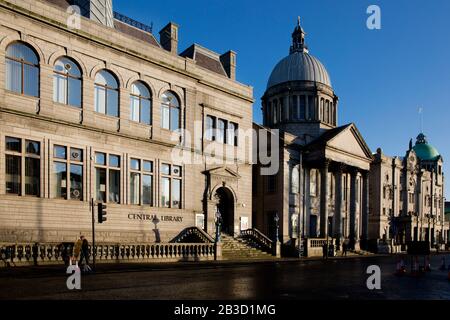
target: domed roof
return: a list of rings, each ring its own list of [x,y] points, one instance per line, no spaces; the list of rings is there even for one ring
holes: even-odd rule
[[[426,137],[422,132],[417,138],[417,142],[413,148],[418,158],[424,161],[433,161],[437,160],[440,156],[440,155],[437,149],[428,143]]]
[[[332,87],[329,75],[326,69],[320,61],[306,51],[300,52],[297,51],[292,53],[283,59],[276,65],[271,74],[268,83],[267,88],[269,88],[282,83],[290,81],[311,81],[321,83],[326,85]]]
[[[305,33],[300,25],[300,17],[292,36],[293,41],[290,50],[290,54],[284,58],[276,65],[271,74],[268,83],[267,88],[290,81],[309,81],[321,83],[330,87],[331,87],[331,83],[329,75],[326,69],[318,59],[308,53],[308,49],[305,43]]]

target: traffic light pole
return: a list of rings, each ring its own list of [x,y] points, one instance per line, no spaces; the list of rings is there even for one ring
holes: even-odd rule
[[[91,200],[92,224],[92,256],[93,260],[92,270],[95,271],[96,260],[95,247],[95,205],[93,197]]]

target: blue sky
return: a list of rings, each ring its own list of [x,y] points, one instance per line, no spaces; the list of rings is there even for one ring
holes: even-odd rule
[[[293,29],[300,14],[310,53],[320,59],[329,72],[334,89],[340,99],[338,120],[340,124],[355,122],[373,153],[379,146],[388,155],[404,155],[410,139],[417,136],[421,127],[418,112],[418,106],[423,108],[423,129],[429,140],[440,152],[444,158],[450,162],[450,147],[447,126],[450,121],[450,0],[370,0],[337,0],[255,1],[218,0],[184,1],[113,0],[115,10],[147,24],[154,23],[154,35],[171,20],[180,25],[179,38],[179,52],[195,42],[219,53],[232,49],[238,53],[237,80],[254,87],[254,122],[261,122],[260,99],[266,88],[268,78],[275,64],[288,54]],[[366,9],[371,3],[381,7],[382,30],[370,30],[366,28]],[[446,195],[450,200],[450,191],[447,187]]]

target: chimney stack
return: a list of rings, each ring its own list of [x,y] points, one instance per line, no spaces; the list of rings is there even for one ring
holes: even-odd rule
[[[220,60],[227,74],[230,79],[235,80],[236,78],[236,53],[231,50],[227,52],[220,56]]]
[[[178,30],[179,26],[172,22],[170,22],[159,32],[160,36],[160,43],[163,48],[168,51],[174,54],[178,54]]]

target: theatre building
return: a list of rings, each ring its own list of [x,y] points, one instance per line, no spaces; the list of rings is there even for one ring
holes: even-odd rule
[[[215,214],[221,212],[224,230],[232,234],[251,227],[252,215],[251,187],[252,183],[251,164],[236,151],[244,145],[237,129],[247,130],[252,128],[252,88],[236,81],[236,55],[232,50],[220,55],[195,43],[180,54],[178,48],[179,26],[170,22],[159,33],[158,41],[149,27],[113,11],[111,0],[74,1],[56,0],[13,0],[0,2],[0,244],[73,242],[82,234],[91,239],[91,200],[107,205],[107,221],[96,225],[96,239],[98,243],[168,243],[185,230],[196,226],[213,236],[215,231]],[[81,9],[81,17],[70,7],[77,3]],[[173,156],[184,153],[184,158]]]
[[[409,241],[428,241],[431,247],[445,249],[445,245],[449,243],[449,223],[445,218],[445,189],[444,160],[436,148],[429,143],[425,135],[422,133],[418,135],[415,145],[412,140],[404,157],[391,157],[384,154],[380,148],[378,149],[371,167],[370,224],[369,237],[372,251],[396,252],[406,250]]]

